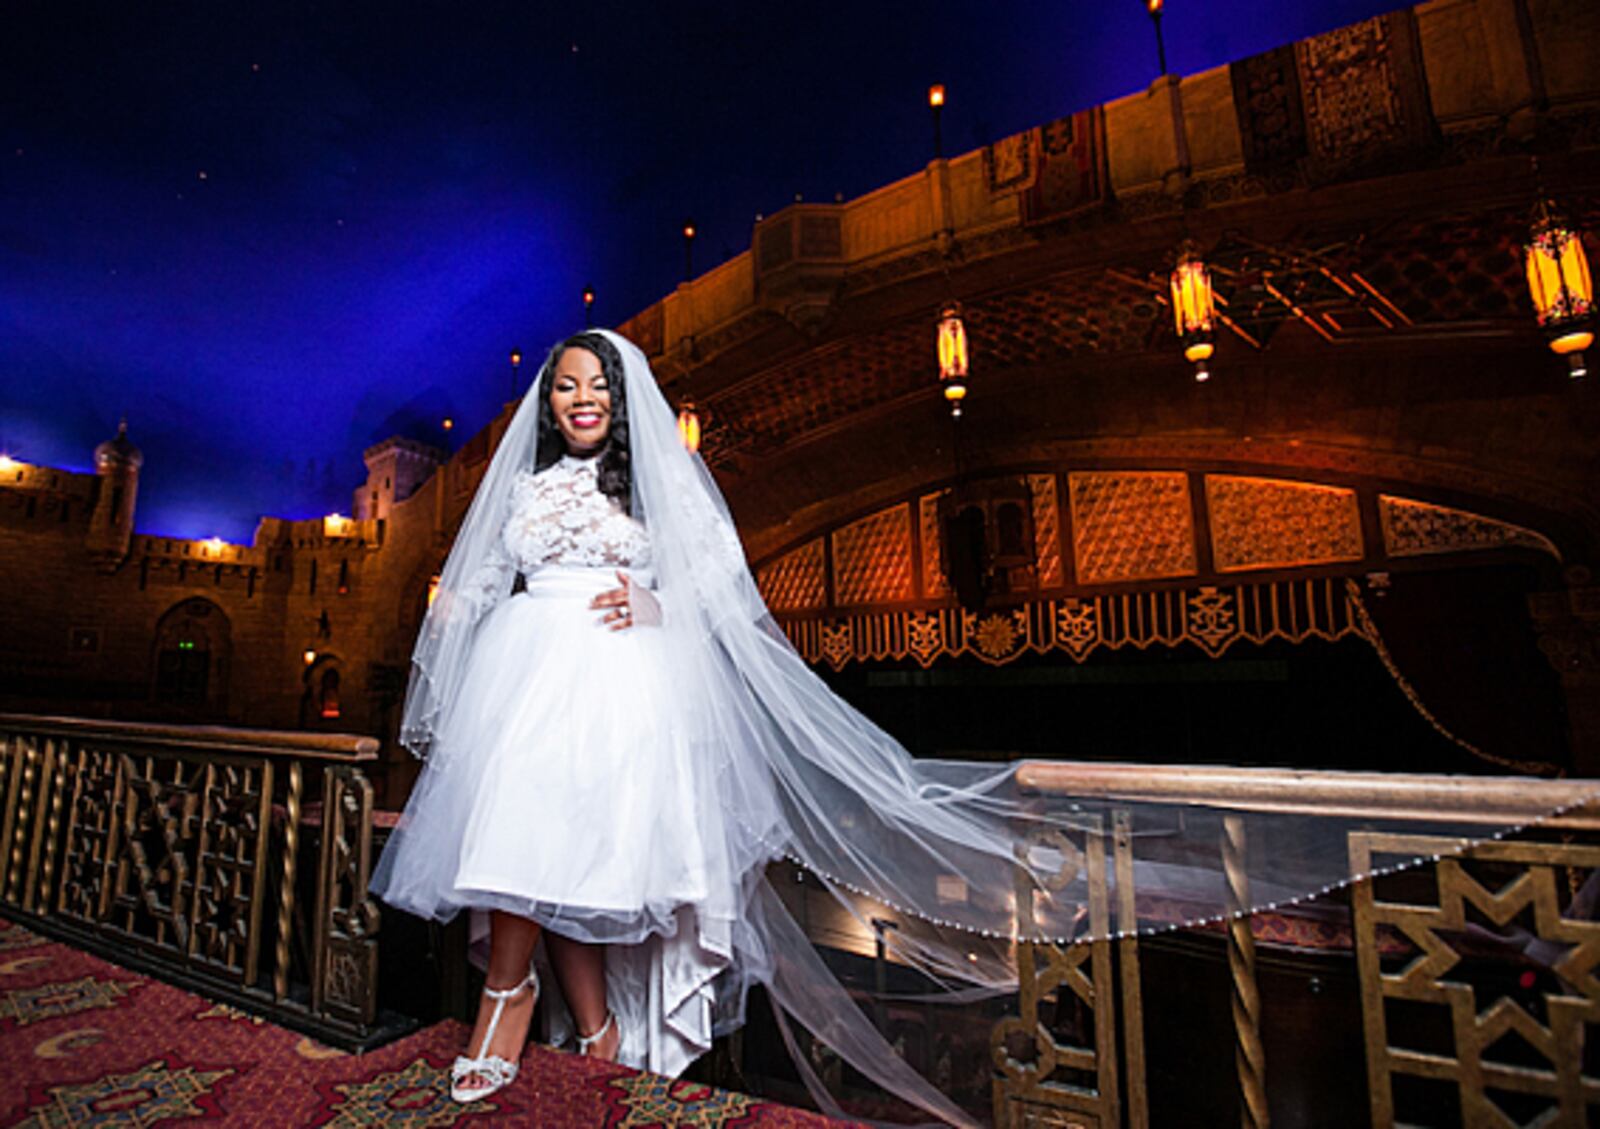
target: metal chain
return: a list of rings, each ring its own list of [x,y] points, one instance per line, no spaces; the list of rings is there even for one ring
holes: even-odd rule
[[[1418,714],[1439,734],[1474,757],[1521,774],[1560,777],[1565,775],[1565,769],[1549,762],[1519,760],[1488,752],[1458,736],[1439,721],[1399,669],[1361,597],[1358,583],[1354,579],[1346,578],[1346,590],[1352,613],[1359,627],[1358,633],[1374,650],[1393,680]]]

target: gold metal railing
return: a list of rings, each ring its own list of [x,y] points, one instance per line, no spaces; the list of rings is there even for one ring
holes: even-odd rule
[[[0,714],[0,913],[214,998],[261,1013],[338,1045],[358,1049],[376,1040],[379,909],[366,890],[371,861],[373,792],[362,768],[378,756],[374,738],[343,735],[146,724]],[[318,840],[314,867],[302,858],[314,836]]]
[[[1064,852],[1089,880],[1089,919],[1097,933],[1134,925],[1131,812],[1116,803],[1182,803],[1225,812],[1218,847],[1233,907],[1249,906],[1243,819],[1225,813],[1262,812],[1504,827],[1539,820],[1540,841],[1487,841],[1463,851],[1458,837],[1349,831],[1350,874],[1372,873],[1377,856],[1438,857],[1428,881],[1410,883],[1397,897],[1364,879],[1350,888],[1352,961],[1358,968],[1371,1125],[1385,1129],[1399,1123],[1398,1086],[1442,1085],[1450,1107],[1433,1106],[1422,1124],[1478,1126],[1520,1124],[1528,1109],[1543,1106],[1537,1124],[1582,1126],[1600,1119],[1600,1078],[1592,1045],[1600,1028],[1600,921],[1589,905],[1578,916],[1562,909],[1562,894],[1578,902],[1587,876],[1600,871],[1600,812],[1585,804],[1600,786],[1597,781],[1032,761],[1019,769],[1018,782],[1028,792],[1100,799],[1112,805],[1110,834],[1087,829],[1082,846]],[[1145,1127],[1149,1122],[1138,940],[1129,936],[1070,948],[1030,943],[1019,947],[1019,1013],[998,1023],[991,1036],[996,1126]],[[1252,921],[1241,914],[1226,930],[1240,1125],[1252,1129],[1270,1125],[1269,1049],[1263,1040]],[[1470,983],[1457,943],[1475,922],[1489,929],[1518,927],[1524,948],[1543,947],[1551,974],[1543,986],[1514,995]],[[1046,1022],[1063,992],[1094,1015],[1072,1042]],[[1431,1030],[1432,1045],[1419,1050],[1390,1012],[1395,1005],[1437,1010],[1414,1024]],[[1032,905],[1031,880],[1018,875],[1018,905]],[[1107,856],[1117,879],[1115,906],[1107,885]],[[1514,1041],[1519,1049],[1507,1060],[1496,1047]]]

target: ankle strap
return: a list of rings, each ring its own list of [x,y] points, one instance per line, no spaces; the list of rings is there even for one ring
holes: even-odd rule
[[[616,1023],[615,1013],[608,1009],[606,1019],[601,1028],[589,1036],[578,1035],[578,1045],[580,1053],[586,1052],[589,1048],[597,1044]]]
[[[539,984],[537,973],[531,968],[528,977],[519,983],[509,988],[503,989],[493,989],[486,984],[483,990],[483,994],[494,1000],[506,1000],[521,994],[525,990],[531,987],[537,990]]]

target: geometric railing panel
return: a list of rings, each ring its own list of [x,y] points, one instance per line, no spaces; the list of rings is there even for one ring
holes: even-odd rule
[[[1124,1124],[1124,1088],[1119,1075],[1117,1000],[1138,1012],[1136,941],[1122,941],[1124,965],[1120,979],[1114,968],[1110,940],[1067,946],[1023,942],[1017,946],[1018,1013],[995,1024],[991,1037],[991,1055],[998,1075],[994,1089],[995,1129],[1032,1129],[1036,1127],[1110,1129]],[[1108,880],[1108,837],[1113,841],[1118,884],[1125,889],[1132,874],[1131,846],[1124,813],[1116,813],[1116,835],[1108,836],[1099,815],[1086,818],[1081,839],[1050,831],[1019,842],[1018,853],[1044,848],[1061,858],[1058,872],[1045,878],[1039,889],[1019,866],[1015,892],[1020,932],[1033,932],[1035,899],[1064,888],[1081,876],[1087,885],[1086,923],[1095,933],[1109,933],[1114,913],[1118,921],[1131,921],[1131,895],[1113,908]],[[1143,1126],[1143,1038],[1133,1038],[1126,1048],[1132,1093],[1127,1094],[1131,1125]]]
[[[1352,889],[1373,1126],[1383,1129],[1423,1116],[1429,1124],[1460,1124],[1472,1129],[1530,1124],[1574,1126],[1600,1123],[1600,1076],[1585,1072],[1584,1051],[1600,1033],[1600,921],[1592,920],[1600,884],[1600,847],[1538,842],[1489,842],[1436,862],[1434,890],[1408,890],[1404,900],[1379,900],[1369,880]],[[1351,833],[1351,870],[1368,874],[1388,856],[1435,855],[1459,849],[1459,840],[1428,836]],[[1392,930],[1414,945],[1414,954],[1385,966],[1372,938]],[[1448,1042],[1417,1046],[1418,1032],[1448,1028]],[[1574,892],[1575,874],[1590,874],[1584,889]],[[1487,944],[1497,948],[1492,965],[1481,957]],[[1409,1091],[1433,1087],[1427,1098]]]
[[[376,743],[369,738],[172,728],[123,723],[9,717],[0,720],[0,906],[69,941],[118,954],[183,986],[315,1031],[325,1040],[357,1048],[375,1038],[379,908],[366,889],[371,870],[372,790],[358,763],[374,756]],[[322,761],[319,814],[305,800],[305,767]],[[302,848],[314,830],[321,855],[315,873],[302,880]],[[308,914],[301,892],[316,898]]]

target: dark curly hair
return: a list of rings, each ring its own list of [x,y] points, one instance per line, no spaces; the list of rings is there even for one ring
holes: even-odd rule
[[[556,367],[564,352],[572,348],[584,349],[599,360],[610,394],[610,426],[607,438],[598,455],[598,487],[603,494],[617,501],[624,512],[631,514],[631,463],[626,393],[622,357],[614,345],[598,332],[582,332],[566,339],[553,349],[541,371],[536,391],[538,398],[538,415],[534,467],[535,472],[552,465],[567,453],[567,446],[550,405],[550,398]]]

